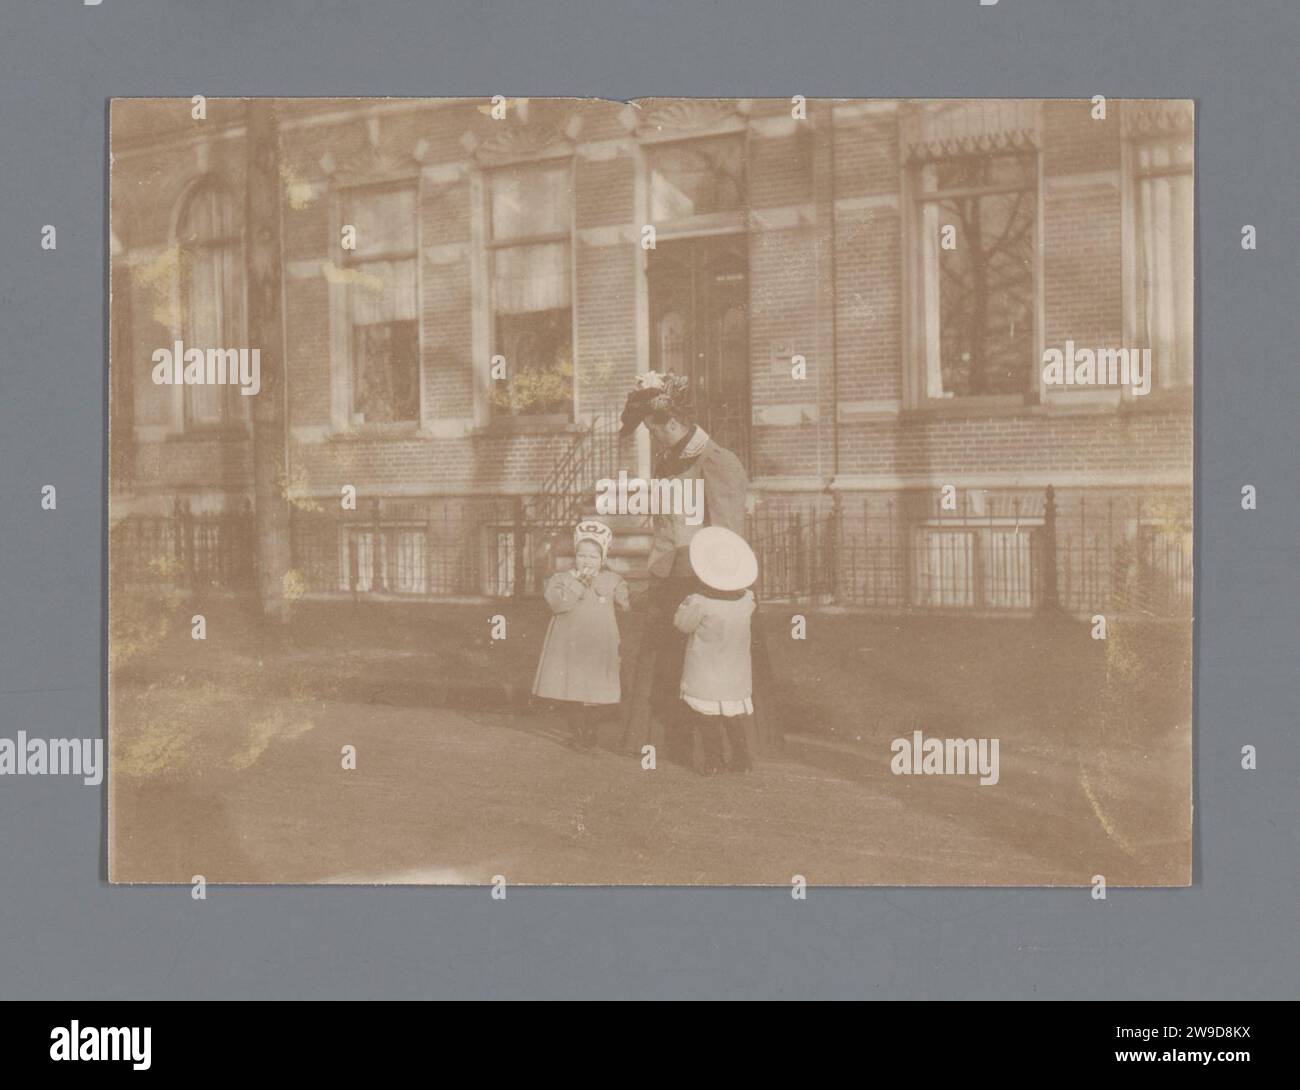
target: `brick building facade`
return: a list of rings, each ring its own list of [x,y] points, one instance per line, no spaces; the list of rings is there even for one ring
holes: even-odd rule
[[[595,469],[649,470],[648,439],[609,443],[606,459],[583,457],[639,371],[672,369],[693,376],[701,424],[747,462],[766,591],[883,608],[1025,609],[1050,595],[1074,612],[1153,603],[1124,597],[1134,577],[1178,611],[1189,608],[1192,462],[1192,122],[1190,102],[902,101],[666,100],[586,101],[291,100],[280,103],[289,490],[295,527],[294,564],[308,590],[458,595],[516,590],[522,553],[535,560],[538,504],[549,488],[590,488]],[[152,384],[150,353],[177,340],[244,345],[244,104],[213,99],[200,121],[187,100],[116,100],[112,116],[112,522],[173,518],[178,505],[217,536],[252,499],[250,413],[231,391]],[[1151,348],[1151,392],[1043,384],[1042,352],[1069,342],[1092,349]],[[356,488],[358,511],[336,513],[343,485]]]

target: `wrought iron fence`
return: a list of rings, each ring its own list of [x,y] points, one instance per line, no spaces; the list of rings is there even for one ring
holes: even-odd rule
[[[291,525],[291,566],[301,574],[305,591],[421,597],[505,597],[534,592],[537,584],[539,533],[526,519],[523,498],[430,498],[414,499],[371,499],[355,511],[333,512],[295,511]]]
[[[1080,495],[1075,502],[1062,508],[1057,517],[1059,590],[1059,605],[1072,613],[1099,612],[1090,604],[1102,600],[1111,611],[1159,615],[1191,613],[1193,591],[1191,498],[1154,496],[1138,498],[1134,503],[1126,504]]]
[[[786,600],[892,610],[1024,612],[1057,608],[1073,614],[1134,613],[1156,616],[1190,616],[1193,586],[1190,497],[1187,493],[1150,496],[1078,494],[1061,498],[1049,487],[1045,492],[937,494],[931,491],[846,502],[840,497],[793,504],[787,499],[761,504],[750,517],[748,531],[760,563],[759,591],[764,600]]]
[[[820,496],[798,503],[785,498],[761,502],[749,518],[747,532],[759,561],[760,598],[881,610],[1024,613],[1054,608],[1081,616],[1099,612],[1175,617],[1190,616],[1193,586],[1190,496],[1186,493],[1058,496],[1049,488],[1044,492],[986,493],[973,491],[949,498],[931,491],[845,499]],[[354,511],[296,508],[291,517],[291,566],[305,592],[423,598],[523,596],[539,593],[567,530],[535,517],[525,497],[372,498]],[[254,587],[256,553],[252,510],[195,515],[182,500],[168,516],[133,516],[117,523],[112,530],[112,577],[118,583],[233,589]]]
[[[184,498],[176,500],[169,515],[133,515],[114,523],[110,533],[111,575],[114,582],[124,585],[232,590],[248,589],[254,586],[255,566],[254,519],[249,503],[234,511],[194,513]]]
[[[620,409],[616,406],[604,408],[595,413],[586,428],[577,435],[569,447],[558,460],[536,494],[530,497],[526,504],[526,518],[538,527],[569,528],[581,517],[584,507],[591,499],[595,485],[600,479],[614,477],[619,466],[621,454]]]

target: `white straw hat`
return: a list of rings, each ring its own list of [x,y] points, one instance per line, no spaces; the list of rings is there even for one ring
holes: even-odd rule
[[[689,548],[691,566],[697,576],[705,585],[720,591],[735,591],[751,586],[758,575],[757,560],[751,548],[741,536],[724,527],[703,527],[692,536]]]

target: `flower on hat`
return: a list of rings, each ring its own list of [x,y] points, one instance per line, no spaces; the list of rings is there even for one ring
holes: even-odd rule
[[[663,380],[658,388],[659,392],[649,399],[649,411],[654,412],[669,409],[684,398],[689,388],[689,380],[686,376],[667,373],[659,377]]]
[[[629,393],[622,415],[622,435],[630,434],[647,414],[683,406],[689,390],[690,382],[687,376],[671,373],[650,371],[638,375],[633,390]]]

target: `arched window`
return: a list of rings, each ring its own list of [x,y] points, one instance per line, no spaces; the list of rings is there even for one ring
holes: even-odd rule
[[[177,224],[180,268],[181,335],[186,349],[228,349],[245,347],[243,257],[241,225],[235,202],[227,191],[214,183],[203,182],[187,198]],[[231,386],[187,385],[184,390],[186,427],[212,427],[224,424],[235,414],[247,411]]]

